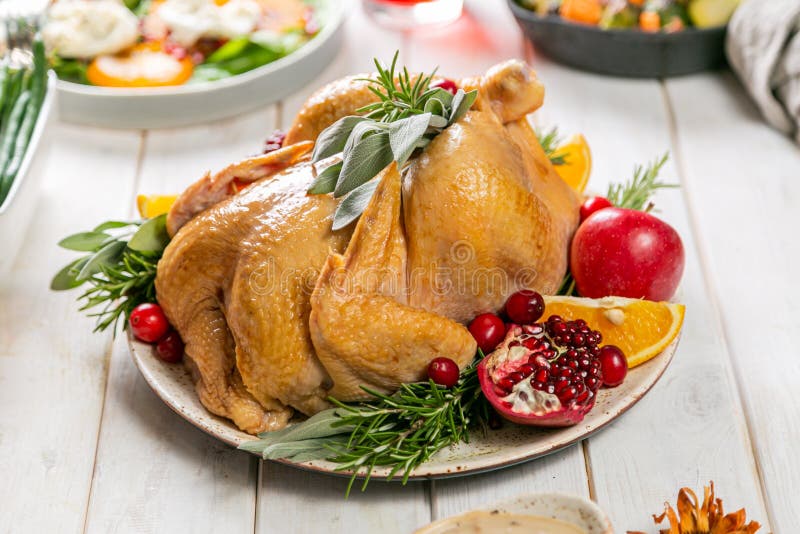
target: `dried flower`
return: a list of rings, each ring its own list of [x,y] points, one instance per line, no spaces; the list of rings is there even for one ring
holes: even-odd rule
[[[704,498],[701,504],[694,492],[688,488],[683,488],[679,491],[676,511],[669,503],[665,503],[665,510],[663,514],[653,516],[655,522],[660,525],[666,518],[669,522],[670,528],[660,530],[660,534],[753,534],[758,531],[761,525],[754,521],[747,523],[746,514],[744,508],[729,514],[724,513],[722,500],[715,497],[713,480],[708,487],[704,487]],[[628,534],[643,534],[630,532]]]

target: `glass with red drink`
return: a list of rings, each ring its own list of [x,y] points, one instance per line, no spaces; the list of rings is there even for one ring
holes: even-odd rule
[[[463,0],[363,0],[365,10],[376,22],[384,26],[396,29],[409,29],[417,26],[446,24],[454,21],[460,17],[463,7]]]

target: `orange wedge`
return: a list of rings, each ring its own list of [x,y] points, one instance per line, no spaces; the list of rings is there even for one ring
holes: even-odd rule
[[[555,170],[559,175],[572,189],[578,193],[582,193],[588,183],[591,171],[591,153],[586,139],[580,134],[576,134],[569,139],[566,143],[558,147],[553,153],[552,158],[559,157],[563,157],[565,163],[555,166]]]
[[[137,195],[137,208],[141,216],[146,219],[152,218],[168,212],[176,200],[178,195]]]
[[[609,344],[618,346],[626,355],[629,367],[634,367],[651,359],[663,351],[679,334],[685,314],[685,305],[666,302],[658,302],[618,297],[608,297],[599,299],[559,296],[544,297],[546,305],[543,320],[553,315],[558,315],[567,320],[584,319],[590,327],[601,332],[603,338],[602,345]]]

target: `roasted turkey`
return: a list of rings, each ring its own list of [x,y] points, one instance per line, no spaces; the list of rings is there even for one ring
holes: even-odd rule
[[[464,324],[480,312],[498,312],[508,295],[522,287],[553,294],[566,271],[568,243],[578,221],[577,197],[554,171],[525,118],[542,104],[544,90],[531,69],[521,62],[511,61],[492,68],[481,78],[461,80],[459,86],[480,91],[472,109],[399,170],[394,163],[379,174],[376,192],[358,222],[336,232],[330,229],[337,202],[332,196],[306,193],[315,176],[336,158],[314,164],[309,160],[314,140],[328,125],[376,99],[363,82],[351,77],[330,84],[311,97],[289,130],[284,148],[266,155],[250,158],[199,180],[181,195],[167,217],[171,240],[159,264],[156,282],[158,301],[186,343],[186,354],[201,402],[213,413],[232,419],[240,429],[252,433],[284,427],[296,411],[309,416],[329,406],[328,396],[351,402],[365,397],[362,385],[383,392],[395,391],[400,383],[424,379],[428,362],[438,356],[447,356],[463,367],[473,360],[477,346]],[[234,186],[252,183],[237,193]]]

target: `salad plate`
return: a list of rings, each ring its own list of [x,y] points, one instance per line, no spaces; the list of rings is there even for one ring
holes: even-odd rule
[[[244,73],[218,80],[163,87],[102,87],[59,80],[57,84],[61,119],[72,123],[111,128],[168,128],[212,121],[241,114],[279,100],[311,82],[335,57],[340,46],[342,25],[348,3],[337,0],[319,0],[316,4],[320,30],[309,42],[287,56]]]
[[[613,389],[601,389],[595,406],[580,424],[571,427],[547,429],[539,427],[521,426],[506,422],[497,430],[490,430],[484,435],[477,431],[471,434],[470,441],[441,451],[411,473],[409,479],[432,479],[469,475],[508,467],[551,454],[578,442],[603,428],[621,416],[637,403],[656,383],[664,373],[673,358],[679,339],[677,337],[663,352],[646,363],[630,370],[623,384]],[[197,428],[231,446],[237,446],[257,438],[240,430],[231,422],[210,413],[200,402],[194,388],[193,380],[185,367],[165,363],[156,357],[152,345],[138,341],[129,332],[128,341],[133,361],[152,390],[175,412]],[[310,471],[350,477],[353,471],[337,470],[337,464],[326,461],[295,462],[284,458],[275,461]],[[370,479],[386,479],[391,469],[375,467]]]

